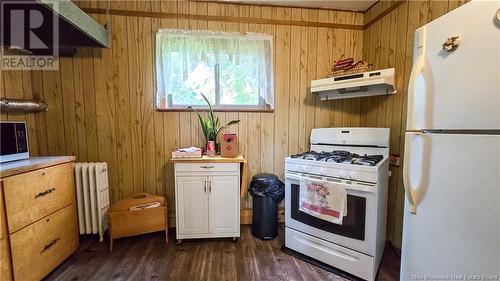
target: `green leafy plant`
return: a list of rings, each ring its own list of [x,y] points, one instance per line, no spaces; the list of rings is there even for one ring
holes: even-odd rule
[[[201,94],[208,106],[208,111],[204,114],[203,114],[190,105],[189,108],[193,110],[197,113],[200,124],[201,127],[206,140],[206,142],[211,141],[217,142],[217,138],[219,134],[223,129],[228,127],[231,125],[236,124],[240,122],[240,120],[232,120],[222,126],[221,127],[219,118],[214,115],[213,107],[207,97],[203,94]]]

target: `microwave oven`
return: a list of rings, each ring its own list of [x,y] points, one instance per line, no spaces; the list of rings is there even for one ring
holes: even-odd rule
[[[29,151],[27,129],[26,122],[11,121],[0,121],[0,163],[24,159],[29,158]]]

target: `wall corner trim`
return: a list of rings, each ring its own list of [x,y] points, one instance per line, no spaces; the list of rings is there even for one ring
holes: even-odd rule
[[[365,24],[363,28],[365,30],[375,23],[380,20],[384,17],[389,14],[400,6],[408,0],[400,0],[395,2],[392,5],[383,11],[378,15]]]

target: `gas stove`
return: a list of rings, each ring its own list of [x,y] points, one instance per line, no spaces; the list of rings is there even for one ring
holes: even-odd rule
[[[385,229],[386,207],[389,172],[389,128],[321,128],[312,130],[310,151],[292,155],[285,160],[285,247],[367,280],[374,280],[385,242]],[[319,218],[300,211],[301,186],[303,179],[333,182],[345,187],[347,195],[347,214],[344,218],[344,223],[339,225]]]
[[[308,160],[319,161],[340,163],[357,165],[370,166],[374,166],[382,160],[384,159],[384,155],[361,155],[347,151],[343,150],[332,150],[334,151],[324,152],[309,151],[289,156],[293,159],[294,158]]]
[[[324,128],[322,129],[313,129],[311,135],[311,144],[310,151],[299,153],[286,158],[285,163],[285,168],[286,172],[306,173],[313,175],[338,178],[376,183],[380,172],[388,174],[389,134],[389,129],[379,128]]]

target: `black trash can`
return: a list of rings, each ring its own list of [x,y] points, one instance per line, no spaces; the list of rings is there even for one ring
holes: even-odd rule
[[[278,203],[283,200],[285,191],[284,187],[284,183],[280,181],[278,177],[272,174],[263,173],[253,176],[250,184],[249,191],[253,198],[252,207],[253,212],[252,219],[252,234],[259,239],[267,240],[275,238],[278,234]]]

